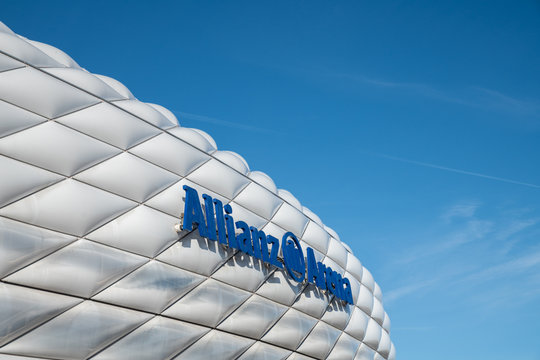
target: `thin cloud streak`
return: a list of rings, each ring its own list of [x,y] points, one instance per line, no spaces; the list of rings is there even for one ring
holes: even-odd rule
[[[490,251],[501,247],[517,238],[527,237],[522,232],[540,224],[540,218],[521,218],[507,219],[508,212],[503,212],[503,218],[485,220],[479,219],[476,215],[478,203],[474,201],[467,201],[460,204],[456,204],[444,211],[440,218],[445,229],[450,225],[464,227],[448,236],[443,237],[444,241],[435,243],[432,247],[425,243],[418,247],[408,249],[409,257],[395,261],[399,269],[403,268],[403,262],[407,263],[408,268],[417,269],[417,275],[408,282],[386,293],[384,299],[391,303],[399,299],[434,291],[440,291],[441,287],[450,288],[460,296],[460,300],[472,305],[485,307],[489,305],[494,309],[517,305],[517,301],[526,302],[534,300],[540,295],[540,278],[538,270],[540,269],[540,247],[536,246],[514,257],[506,251]],[[479,256],[473,260],[463,256],[463,252],[450,253],[448,252],[473,241],[479,245],[466,251],[476,251]],[[452,216],[450,224],[445,221],[448,215]],[[443,263],[449,265],[439,272]],[[428,257],[427,261],[416,261]],[[520,294],[519,299],[515,297],[516,292]],[[512,294],[507,296],[501,294]]]
[[[401,162],[408,163],[420,166],[432,168],[451,172],[493,180],[508,183],[530,187],[535,188],[540,188],[539,185],[518,181],[484,174],[469,171],[453,168],[438,165],[429,163],[412,160],[399,157],[392,156],[380,153],[371,153],[371,154],[379,157]]]
[[[357,82],[381,88],[396,89],[401,89],[409,91],[413,91],[423,96],[447,102],[470,106],[477,106],[477,104],[459,97],[453,96],[446,92],[438,90],[431,86],[426,84],[409,82],[395,82],[372,78],[361,75],[342,73],[333,73],[334,76],[344,79],[348,79]]]
[[[432,280],[427,280],[410,284],[388,291],[384,296],[384,301],[388,304],[401,298],[417,292],[421,290],[434,284],[438,283],[438,280],[434,279]]]
[[[183,118],[196,121],[203,122],[211,124],[224,126],[226,127],[248,131],[260,133],[275,134],[280,134],[275,130],[238,123],[215,118],[202,115],[173,110],[174,113],[178,115],[181,119]]]
[[[414,326],[412,327],[392,327],[392,331],[431,331],[435,329],[434,327],[428,326]]]
[[[540,102],[528,99],[524,100],[515,98],[494,90],[479,86],[467,86],[463,88],[457,93],[453,93],[447,90],[438,89],[429,84],[412,82],[399,82],[373,78],[358,74],[327,71],[327,75],[336,78],[348,80],[359,84],[363,84],[380,88],[393,89],[400,89],[410,92],[414,92],[422,96],[446,102],[472,107],[490,110],[502,110],[537,117],[540,115]]]
[[[540,251],[528,254],[527,254],[498,265],[493,266],[475,273],[471,274],[462,281],[486,281],[506,275],[520,273],[540,267]]]
[[[456,218],[472,218],[475,214],[477,210],[480,206],[480,202],[467,202],[469,203],[457,204],[449,208],[441,217],[446,222],[450,222]]]
[[[401,264],[410,264],[422,259],[428,258],[446,253],[469,243],[484,239],[493,229],[494,223],[491,221],[474,219],[467,221],[463,228],[455,231],[444,237],[442,241],[436,241],[429,245],[421,244],[423,245],[417,247],[407,255],[405,255],[396,261]]]

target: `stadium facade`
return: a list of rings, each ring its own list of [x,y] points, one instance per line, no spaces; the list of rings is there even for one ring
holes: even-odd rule
[[[260,171],[251,171],[245,160],[236,153],[218,150],[215,141],[202,130],[181,127],[173,114],[162,106],[140,102],[118,80],[89,73],[58,48],[21,37],[0,22],[0,359],[272,359],[395,360],[395,350],[390,338],[390,320],[383,307],[381,290],[371,275],[337,234],[286,190],[278,189],[271,178]]]

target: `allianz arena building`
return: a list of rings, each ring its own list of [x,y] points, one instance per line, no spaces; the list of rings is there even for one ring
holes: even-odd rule
[[[390,338],[390,320],[383,307],[381,289],[339,235],[288,192],[277,188],[272,179],[262,172],[251,170],[245,160],[236,153],[219,150],[211,136],[201,130],[182,127],[172,113],[161,106],[140,102],[118,80],[89,73],[58,48],[21,37],[0,22],[0,359],[273,359],[395,360],[395,350]]]

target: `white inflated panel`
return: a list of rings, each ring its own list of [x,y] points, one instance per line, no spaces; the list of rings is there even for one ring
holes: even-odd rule
[[[212,159],[204,164],[187,176],[188,179],[207,188],[211,189],[221,195],[229,199],[233,199],[249,182],[249,180],[230,167],[214,159]]]
[[[34,46],[28,42],[14,34],[4,32],[0,32],[0,47],[2,51],[17,59],[37,67],[62,67],[63,65],[56,61]]]
[[[141,360],[146,359],[150,360],[157,359],[167,359],[182,351],[209,331],[210,329],[203,327],[162,317],[156,317],[146,323],[97,355],[92,359],[101,360],[106,360],[127,359],[133,357],[136,353],[136,358]]]
[[[168,118],[161,112],[157,110],[153,107],[149,105],[133,99],[134,100],[122,100],[114,102],[114,104],[136,116],[146,121],[151,124],[163,129],[171,128],[172,127],[177,126],[177,122],[173,122]]]
[[[147,259],[85,240],[80,240],[24,268],[5,278],[6,281],[72,295],[88,297],[112,283],[129,272],[145,263]]]
[[[72,175],[107,158],[111,157],[120,152],[118,149],[54,122],[48,122],[0,139],[0,152],[16,159],[68,176]],[[57,141],[59,137],[63,141]]]
[[[244,353],[242,355],[238,360],[283,360],[287,358],[291,353],[291,351],[278,347],[271,345],[259,341],[254,344]]]
[[[50,229],[79,236],[83,236],[96,228],[134,207],[135,203],[113,194],[71,179],[67,179],[53,185],[0,209],[0,215]]]
[[[2,54],[0,54],[0,72],[5,71],[14,70],[12,69],[20,68],[25,66],[25,64],[12,58]]]
[[[0,168],[5,170],[0,177],[0,188],[3,190],[0,193],[0,207],[39,190],[59,181],[65,178],[59,175],[28,164],[0,155]]]
[[[209,278],[166,310],[162,314],[175,318],[213,327],[219,323],[233,311],[237,307],[248,298],[249,293],[218,281]]]
[[[266,334],[262,339],[262,340],[288,349],[295,350],[300,343],[308,334],[318,321],[312,317],[294,309],[289,309],[271,329]]]
[[[320,321],[311,332],[299,348],[298,351],[318,359],[325,359],[337,340],[341,332],[337,329]]]
[[[86,301],[74,307],[43,325],[19,338],[2,348],[3,352],[34,356],[42,356],[50,358],[85,358],[119,338],[150,318],[149,314],[124,309],[94,302]]]
[[[134,97],[127,87],[125,87],[122,83],[115,79],[103,75],[93,74],[109,86],[114,89],[117,93],[121,95],[123,99],[134,99]]]
[[[198,148],[204,151],[204,152],[211,153],[217,150],[215,143],[206,137],[201,133],[194,129],[182,127],[176,127],[168,131],[169,133]]]
[[[74,68],[78,69],[79,67],[77,63],[69,56],[65,53],[59,49],[50,45],[43,43],[31,40],[27,40],[28,42],[59,63],[68,68]]]
[[[212,330],[182,353],[177,357],[173,359],[178,360],[201,360],[216,359],[231,360],[235,359],[253,344],[254,340],[230,334],[216,330]]]
[[[103,163],[93,167],[75,176],[76,179],[89,184],[111,192],[138,202],[143,202],[155,194],[178,181],[180,177],[176,175],[128,153],[121,153],[121,154]]]
[[[363,340],[366,333],[367,327],[370,319],[369,316],[364,313],[360,308],[356,307],[349,322],[347,328],[346,326],[345,332],[358,340]]]
[[[257,295],[253,295],[233,313],[218,326],[218,329],[254,338],[260,338],[268,329],[272,325],[285,313],[287,307],[283,306]]]
[[[373,292],[375,288],[375,284],[374,279],[370,271],[364,267],[362,271],[362,279],[361,281],[363,285],[365,285],[373,294]]]
[[[184,176],[211,158],[209,156],[186,143],[168,134],[161,134],[145,142],[130,149],[130,152],[144,159],[179,175]]]
[[[342,333],[339,339],[329,355],[327,359],[330,360],[350,360],[354,359],[354,357],[360,345],[360,341],[352,337],[346,333]]]
[[[157,261],[150,261],[130,274],[95,296],[93,298],[97,300],[140,310],[156,313],[160,313],[169,305],[192,289],[203,281],[204,277],[186,271]]]
[[[268,190],[275,194],[277,194],[277,188],[275,184],[271,178],[266,174],[262,172],[258,171],[251,171],[249,175],[249,178],[253,180],[255,182],[264,187]]]
[[[64,296],[42,291],[38,291],[24,287],[8,284],[0,283],[0,346],[4,345],[20,335],[45,322],[57,315],[83,301],[79,298]]]
[[[30,226],[26,224],[0,217],[0,278],[12,273],[29,264],[39,259],[76,240],[75,237],[47,230],[40,227]]]
[[[56,77],[96,96],[105,100],[119,100],[123,97],[101,80],[88,72],[75,68],[51,68],[49,69],[45,69],[45,71]]]
[[[13,104],[35,113],[51,119],[83,108],[98,103],[99,99],[81,90],[75,88],[64,82],[33,68],[28,67],[0,73],[0,98]],[[33,86],[25,86],[30,83]]]
[[[0,112],[2,115],[2,121],[0,121],[0,137],[2,137],[40,123],[48,120],[44,117],[40,116],[29,111],[8,103],[4,101],[0,101]]]

